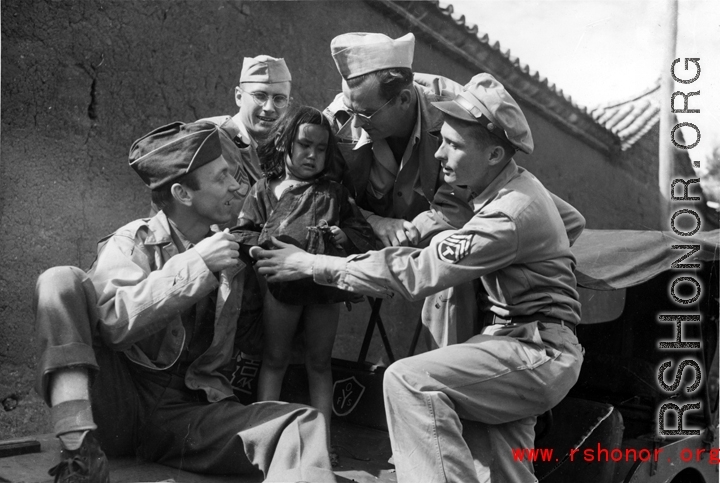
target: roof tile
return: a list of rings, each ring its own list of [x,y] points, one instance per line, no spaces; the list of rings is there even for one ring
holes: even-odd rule
[[[489,72],[497,78],[520,100],[525,101],[564,126],[571,132],[578,135],[591,145],[603,151],[609,151],[621,146],[618,137],[604,126],[596,121],[587,108],[579,106],[560,89],[537,71],[533,71],[508,49],[504,53],[499,41],[492,42],[487,33],[479,33],[477,25],[466,25],[466,17],[459,13],[450,3],[432,1],[369,0],[369,4],[389,14],[412,32],[428,38],[442,46],[449,52],[466,62],[471,69],[475,67],[480,72]]]
[[[659,80],[657,83],[640,94],[630,99],[606,104],[594,108],[591,112],[592,117],[600,124],[614,133],[620,138],[622,151],[628,149],[632,146],[659,122],[660,112],[660,103],[658,98],[659,90]]]

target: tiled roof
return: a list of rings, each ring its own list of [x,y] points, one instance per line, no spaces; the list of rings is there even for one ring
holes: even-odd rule
[[[578,105],[559,88],[511,54],[510,50],[503,51],[498,41],[492,42],[488,35],[479,33],[477,25],[467,25],[464,15],[455,13],[452,4],[436,1],[367,0],[368,4],[383,11],[418,36],[426,38],[455,57],[481,71],[490,73],[500,80],[513,95],[536,108],[552,122],[567,130],[597,149],[608,152],[619,145],[617,136],[593,118],[587,108]]]
[[[591,112],[592,117],[600,124],[611,131],[621,139],[621,149],[625,150],[629,148],[660,121],[660,102],[658,98],[660,87],[659,80],[654,86],[632,99],[605,104],[594,108]]]

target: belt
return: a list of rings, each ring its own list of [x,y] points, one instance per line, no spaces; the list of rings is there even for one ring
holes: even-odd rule
[[[506,318],[493,314],[492,320],[492,324],[498,324],[502,325],[513,324],[521,324],[533,322],[556,324],[569,328],[576,335],[576,324],[554,317],[539,314],[527,316],[517,316]]]

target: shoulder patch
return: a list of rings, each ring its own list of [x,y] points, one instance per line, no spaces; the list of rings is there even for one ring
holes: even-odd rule
[[[453,234],[446,238],[437,245],[437,255],[440,260],[449,263],[457,263],[469,254],[472,240],[474,234],[470,233],[471,234]]]

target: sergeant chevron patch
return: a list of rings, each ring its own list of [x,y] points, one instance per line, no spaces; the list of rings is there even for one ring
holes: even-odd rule
[[[469,254],[471,245],[471,241],[474,235],[475,234],[455,234],[451,235],[439,243],[437,247],[437,254],[439,259],[448,263],[456,263]]]

